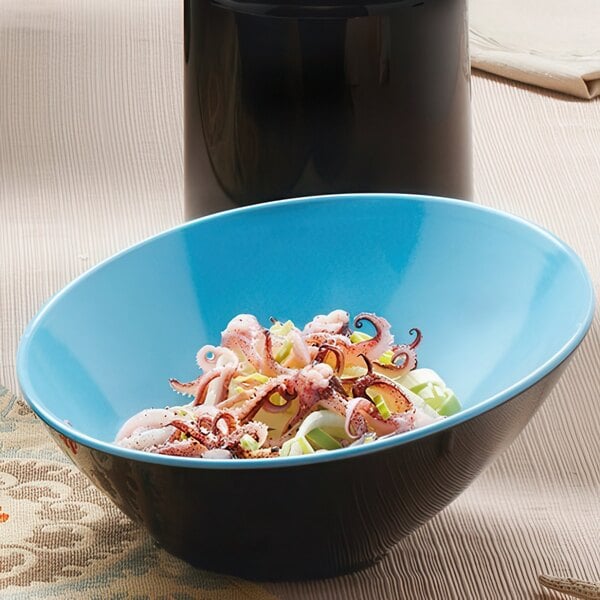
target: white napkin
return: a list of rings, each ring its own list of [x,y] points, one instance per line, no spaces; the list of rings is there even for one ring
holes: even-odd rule
[[[542,87],[586,99],[600,95],[600,0],[469,0],[470,39],[471,61],[473,67],[525,83]]]

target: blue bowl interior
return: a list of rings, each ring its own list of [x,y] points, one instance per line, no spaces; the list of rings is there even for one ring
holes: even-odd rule
[[[184,400],[169,389],[168,378],[193,379],[198,375],[194,354],[204,343],[217,343],[229,319],[240,312],[253,313],[264,323],[272,316],[302,324],[317,314],[341,307],[353,314],[370,310],[389,319],[398,342],[410,339],[409,328],[419,326],[424,335],[419,351],[419,365],[436,369],[461,398],[465,411],[430,430],[471,417],[531,385],[558,364],[575,348],[589,327],[593,310],[593,292],[586,270],[576,255],[552,235],[519,219],[465,202],[404,196],[355,195],[281,202],[243,209],[189,223],[136,246],[92,269],[50,300],[30,324],[19,348],[18,373],[23,393],[36,412],[53,427],[85,443],[106,449],[124,420],[145,407],[180,404]],[[404,437],[408,440],[427,433],[419,430]],[[186,459],[157,457],[172,462]]]

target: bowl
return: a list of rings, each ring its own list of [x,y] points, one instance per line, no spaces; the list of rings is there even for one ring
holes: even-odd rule
[[[198,567],[260,580],[295,579],[330,576],[368,566],[383,557],[395,543],[442,510],[516,437],[541,404],[590,327],[594,305],[592,286],[584,265],[571,249],[550,233],[519,218],[467,202],[422,196],[359,194],[288,200],[239,209],[186,223],[128,249],[88,271],[50,299],[24,331],[18,354],[18,376],[23,396],[65,453],[127,516],[142,524],[163,549]],[[367,310],[388,318],[399,341],[414,326],[423,331],[419,364],[435,369],[453,389],[464,407],[459,413],[421,429],[361,446],[303,456],[244,460],[208,460],[140,453],[111,443],[124,420],[146,407],[177,404],[168,378],[191,379],[198,374],[194,353],[205,343],[217,343],[228,321],[238,313],[253,313],[264,323],[270,316],[302,323],[338,307],[355,314]]]

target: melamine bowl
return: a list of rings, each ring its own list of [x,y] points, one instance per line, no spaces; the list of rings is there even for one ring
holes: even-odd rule
[[[334,575],[374,563],[396,543],[449,504],[518,434],[538,408],[590,327],[594,304],[591,282],[582,262],[564,243],[543,229],[513,216],[467,202],[419,196],[364,194],[289,200],[240,209],[186,223],[122,252],[85,273],[49,300],[25,330],[18,353],[18,374],[23,396],[70,459],[126,514],[143,525],[164,549],[197,566],[256,579],[291,579]],[[112,445],[117,430],[130,415],[146,407],[175,404],[168,379],[196,377],[195,352],[205,343],[215,343],[232,315],[252,312],[264,323],[271,315],[301,323],[337,307],[354,314],[369,310],[389,319],[398,338],[415,326],[423,331],[419,362],[438,371],[463,402],[462,412],[427,427],[363,446],[306,456],[256,460],[204,460],[141,453]]]

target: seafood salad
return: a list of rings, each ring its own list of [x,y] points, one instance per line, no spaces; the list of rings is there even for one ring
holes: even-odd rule
[[[121,428],[114,441],[121,447],[167,455],[208,458],[266,458],[307,454],[369,443],[379,438],[400,434],[442,419],[460,410],[460,404],[452,391],[432,369],[417,368],[417,349],[422,339],[421,330],[409,329],[410,340],[396,345],[389,321],[372,313],[360,313],[351,321],[347,311],[335,310],[326,315],[318,315],[300,329],[290,321],[283,322],[273,318],[269,327],[263,327],[254,315],[241,314],[233,318],[222,333],[220,346],[205,345],[197,352],[196,361],[202,373],[190,383],[171,378],[170,384],[174,391],[189,398],[185,404],[163,408],[150,408],[132,416]],[[361,330],[367,322],[375,332],[368,334]]]

